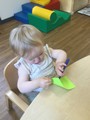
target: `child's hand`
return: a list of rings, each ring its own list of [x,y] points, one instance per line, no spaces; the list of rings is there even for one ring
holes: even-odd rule
[[[42,88],[48,88],[52,83],[50,78],[45,77],[43,78],[39,78],[39,86]]]
[[[57,62],[55,66],[55,70],[56,70],[58,76],[63,76],[64,74],[64,68],[66,65],[66,64],[62,62],[61,64],[61,62]]]

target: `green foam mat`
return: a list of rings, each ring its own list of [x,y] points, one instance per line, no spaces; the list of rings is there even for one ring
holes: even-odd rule
[[[52,30],[62,25],[68,21],[69,21],[71,16],[70,13],[63,12],[61,11],[55,10],[55,12],[57,16],[56,20],[54,21],[56,22],[52,22],[48,20],[46,20],[43,18],[41,18],[35,15],[29,13],[28,15],[29,23],[30,24],[34,26],[40,30],[41,31],[47,33]]]

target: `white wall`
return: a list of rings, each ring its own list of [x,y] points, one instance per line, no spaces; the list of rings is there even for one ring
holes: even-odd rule
[[[21,6],[22,4],[30,2],[30,0],[0,0],[0,16],[1,20],[3,20],[13,16],[14,14],[15,13],[21,11]]]

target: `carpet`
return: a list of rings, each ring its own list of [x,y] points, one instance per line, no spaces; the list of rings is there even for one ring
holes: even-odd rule
[[[78,13],[83,14],[89,16],[90,16],[90,6],[88,6],[78,11]]]

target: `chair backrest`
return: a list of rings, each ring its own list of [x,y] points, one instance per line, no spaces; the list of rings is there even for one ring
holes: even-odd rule
[[[16,90],[17,89],[17,85],[18,75],[17,70],[14,66],[14,63],[17,61],[18,57],[16,57],[13,59],[5,66],[4,71],[4,76],[8,83],[11,90]]]

